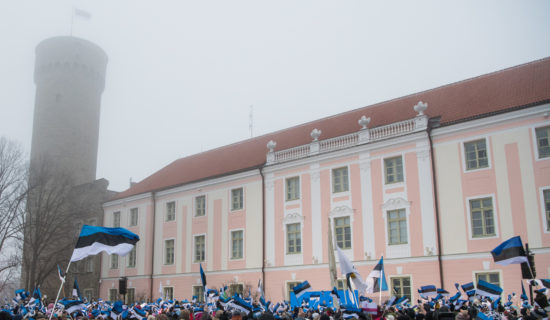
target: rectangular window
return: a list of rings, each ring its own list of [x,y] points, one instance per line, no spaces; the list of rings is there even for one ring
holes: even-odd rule
[[[195,197],[195,216],[205,216],[206,210],[206,199],[205,195],[203,195],[201,196]]]
[[[198,235],[200,236],[195,236],[195,239],[194,244],[195,242],[194,251],[194,262],[201,262],[205,261],[205,236],[203,235]]]
[[[301,224],[299,223],[295,223],[293,224],[287,224],[286,228],[287,234],[287,254],[296,254],[301,253]]]
[[[118,293],[116,288],[112,289],[109,289],[109,301],[113,302],[117,300],[118,300]]]
[[[128,305],[134,304],[135,300],[135,288],[127,288],[126,298],[126,302],[124,302]]]
[[[334,233],[336,237],[336,243],[340,249],[351,249],[351,234],[350,217],[343,217],[334,219],[335,231]]]
[[[138,208],[133,208],[131,209],[130,210],[130,222],[129,226],[137,226],[138,224]]]
[[[228,288],[230,296],[232,296],[236,293],[242,295],[244,291],[244,285],[239,283],[232,283],[231,285],[230,283]]]
[[[478,140],[464,143],[466,166],[466,170],[470,170],[488,167],[488,161],[486,143],[486,139],[482,139]]]
[[[544,201],[546,216],[547,227],[547,231],[550,231],[550,189],[543,191]]]
[[[196,297],[198,302],[204,302],[204,289],[202,285],[196,285],[198,286],[193,286],[193,296]]]
[[[110,255],[110,268],[113,269],[118,269],[118,257],[120,257],[116,254],[112,254],[114,255]]]
[[[396,183],[404,181],[403,176],[403,164],[401,155],[393,158],[384,159],[385,173],[385,183],[388,184]]]
[[[91,257],[86,258],[85,263],[86,267],[86,272],[94,272],[94,267],[95,261],[93,256]]]
[[[237,189],[232,189],[231,192],[231,209],[232,211],[236,210],[240,210],[243,209],[243,188],[239,188]]]
[[[535,129],[536,133],[537,145],[539,158],[545,158],[550,157],[550,126],[546,126],[546,127],[537,128]]]
[[[85,289],[83,293],[84,293],[84,298],[89,302],[91,302],[93,298],[93,289]]]
[[[492,198],[485,198],[479,199],[470,200],[470,208],[472,228],[472,236],[475,238],[492,236],[496,236],[495,230],[495,226],[494,222],[493,211]]]
[[[232,259],[242,259],[243,257],[243,232],[244,231],[241,230],[237,231],[232,231],[231,234],[232,253],[231,256]]]
[[[135,268],[136,264],[136,247],[134,244],[134,246],[128,255],[127,262],[127,267],[130,268]]]
[[[482,280],[498,286],[500,286],[500,276],[498,272],[477,272],[479,273],[475,273],[476,283],[480,280]]]
[[[286,181],[286,201],[290,201],[299,199],[300,197],[300,181],[299,177],[293,177],[291,178],[287,178]]]
[[[301,283],[301,282],[289,281],[291,282],[287,282],[286,288],[287,290],[287,300],[291,301],[290,300],[290,293],[293,292],[293,288]]]
[[[388,218],[388,240],[390,245],[400,244],[404,244],[408,243],[407,230],[407,222],[406,213],[405,209],[399,209],[397,210],[392,210],[387,212]]]
[[[337,290],[347,290],[347,285],[346,280],[342,279],[338,279],[337,281],[336,279],[336,286]]]
[[[173,298],[173,287],[163,287],[163,292],[164,300],[172,300]]]
[[[166,221],[174,221],[175,219],[176,206],[175,201],[171,201],[166,203]]]
[[[165,257],[164,264],[166,265],[170,265],[174,264],[174,240],[172,239],[170,240],[165,240]]]
[[[116,228],[120,227],[120,211],[118,211],[113,213],[113,227],[117,227]]]
[[[348,167],[343,167],[341,168],[337,168],[332,170],[332,176],[333,180],[332,181],[333,193],[336,193],[349,191]]]
[[[411,281],[410,277],[392,277],[391,279],[392,291],[394,295],[399,297],[402,296],[406,296],[410,301],[411,299]]]

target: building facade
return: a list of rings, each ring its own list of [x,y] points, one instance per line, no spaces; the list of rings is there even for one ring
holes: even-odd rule
[[[103,256],[100,295],[105,298],[117,298],[118,278],[127,276],[133,299],[164,296],[182,299],[200,296],[199,262],[205,269],[209,288],[229,285],[236,291],[254,291],[261,278],[268,300],[286,300],[294,284],[308,280],[316,291],[330,289],[328,240],[330,227],[334,241],[354,263],[365,278],[383,255],[390,292],[417,298],[416,289],[424,285],[433,284],[451,291],[455,283],[464,283],[481,279],[498,284],[507,292],[519,292],[521,277],[520,266],[514,265],[505,267],[494,264],[490,251],[500,243],[518,234],[534,251],[538,278],[550,277],[550,166],[550,62],[548,58],[527,64],[315,121],[175,161],[104,204],[106,226],[126,225],[142,237],[135,252],[124,258]],[[336,284],[340,287],[346,286],[342,276]]]

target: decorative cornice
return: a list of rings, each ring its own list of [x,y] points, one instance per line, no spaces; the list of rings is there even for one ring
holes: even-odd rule
[[[386,201],[382,206],[383,211],[392,210],[406,208],[410,208],[411,202],[404,199],[405,198],[398,197],[394,197],[396,198],[391,198]]]

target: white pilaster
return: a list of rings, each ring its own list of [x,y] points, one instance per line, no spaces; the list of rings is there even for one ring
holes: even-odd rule
[[[434,208],[435,203],[433,196],[432,172],[430,158],[430,147],[426,138],[423,141],[417,142],[417,159],[418,169],[419,185],[420,203],[422,222],[422,233],[424,253],[426,255],[437,254],[436,241],[435,215]]]
[[[322,230],[321,197],[321,193],[319,164],[315,163],[310,166],[311,174],[311,195],[312,221],[312,230]],[[312,251],[313,257],[317,258],[317,262],[322,262],[323,252],[323,241],[318,241],[319,237],[319,234],[315,232],[312,232]]]
[[[266,261],[262,262],[268,266],[274,266],[275,258],[275,225],[274,194],[275,194],[274,187],[274,176],[271,172],[265,175],[265,197],[266,205],[265,204],[266,215]]]
[[[371,162],[370,164],[369,153],[364,153],[360,155],[360,178],[361,192],[363,220],[363,245],[365,252],[364,258],[370,255],[370,259],[376,259],[374,229],[374,213],[372,191]]]

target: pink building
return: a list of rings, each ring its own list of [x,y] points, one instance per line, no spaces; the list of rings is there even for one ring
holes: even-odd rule
[[[119,277],[128,277],[129,300],[165,296],[182,299],[201,294],[199,263],[204,267],[210,288],[229,284],[232,290],[255,291],[259,279],[263,280],[267,298],[276,301],[286,298],[293,285],[307,279],[315,290],[329,289],[328,254],[328,229],[330,220],[335,240],[365,278],[383,255],[389,288],[416,300],[418,286],[432,284],[453,291],[455,282],[462,283],[483,279],[500,285],[507,292],[519,292],[521,278],[520,265],[502,266],[494,264],[490,252],[497,244],[519,234],[535,254],[537,278],[550,278],[550,57],[523,65],[329,117],[177,160],[122,193],[114,200],[104,204],[106,226],[125,226],[142,237],[135,251],[127,257],[102,256],[100,295],[104,298],[116,298]]]

